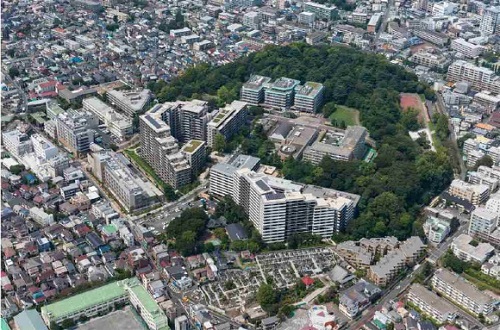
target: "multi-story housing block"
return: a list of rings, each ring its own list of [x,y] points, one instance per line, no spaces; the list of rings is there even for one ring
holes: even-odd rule
[[[483,204],[488,198],[490,194],[490,187],[486,185],[477,185],[468,183],[458,179],[454,179],[450,185],[448,192],[450,195],[467,201],[475,205]]]
[[[64,146],[76,155],[80,155],[88,151],[90,144],[94,142],[95,129],[98,125],[98,118],[87,112],[81,112],[71,111],[73,112],[68,112],[58,115],[57,120],[57,138]]]
[[[100,121],[104,123],[108,128],[111,134],[118,138],[123,139],[133,133],[132,119],[125,116],[117,112],[111,107],[107,105],[96,97],[92,97],[83,100],[83,109],[92,113],[98,117]]]
[[[412,284],[407,296],[409,301],[433,319],[439,323],[443,323],[453,322],[459,313],[458,309],[450,303],[445,300],[434,293],[428,290],[423,286],[419,284]]]
[[[500,80],[498,76],[496,76],[495,72],[487,68],[477,66],[471,63],[461,60],[457,60],[450,65],[448,69],[447,79],[452,82],[457,82],[464,81],[470,83],[473,88],[479,90],[487,90],[494,93],[500,93]]]
[[[217,113],[207,125],[207,145],[212,148],[214,147],[215,138],[219,133],[227,140],[237,133],[242,126],[245,125],[247,117],[247,102],[233,101],[230,105],[226,105],[226,107],[219,110]]]
[[[459,305],[468,311],[476,315],[482,314],[486,316],[492,312],[493,308],[493,299],[483,292],[479,290],[474,286],[458,275],[451,272],[446,269],[438,269],[435,273],[431,281],[433,289],[454,303]]]
[[[131,92],[129,91],[111,90],[107,92],[107,96],[108,100],[111,104],[119,109],[125,113],[129,117],[133,117],[142,113],[147,108],[150,103],[152,98],[151,93],[148,89],[142,89],[144,90]]]
[[[500,21],[500,7],[487,7],[483,12],[480,24],[480,31],[483,36],[491,36],[498,33],[498,28]]]
[[[22,133],[18,130],[12,130],[14,131],[2,132],[2,142],[8,152],[13,156],[18,159],[24,155],[33,151],[33,145],[31,140],[27,134]]]
[[[304,11],[307,12],[314,13],[317,19],[323,19],[332,20],[337,16],[338,12],[337,8],[335,6],[331,6],[317,3],[313,2],[306,2],[304,5]]]
[[[462,38],[456,38],[458,39],[454,39],[451,43],[451,49],[459,52],[469,58],[475,58],[481,55],[484,49],[485,48],[479,45],[476,45],[467,41]]]

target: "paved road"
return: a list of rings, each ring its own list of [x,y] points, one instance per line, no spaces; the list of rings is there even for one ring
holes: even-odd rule
[[[394,7],[394,0],[389,0],[387,4],[387,6],[382,17],[382,21],[378,30],[376,33],[375,40],[374,38],[374,43],[375,45],[380,37],[381,32],[385,32],[388,22],[389,18],[389,14],[392,7]]]

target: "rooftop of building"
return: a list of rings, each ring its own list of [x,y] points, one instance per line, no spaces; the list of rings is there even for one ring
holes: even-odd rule
[[[261,76],[257,75],[252,75],[249,80],[245,83],[244,83],[243,87],[247,89],[251,89],[255,90],[265,87],[263,86],[271,81],[270,77]]]
[[[306,82],[304,85],[300,86],[296,89],[296,96],[300,96],[313,98],[317,96],[324,88],[325,87],[321,84],[316,82]]]
[[[228,105],[224,108],[219,109],[218,113],[217,114],[211,121],[208,125],[217,127],[221,125],[229,118],[238,111],[242,110],[243,109],[247,106],[247,102],[237,101],[233,101],[232,103]]]
[[[192,153],[204,144],[204,141],[198,140],[190,140],[182,147],[182,151],[186,152],[187,153]]]
[[[495,249],[491,244],[487,243],[478,243],[477,246],[472,245],[473,238],[466,234],[461,234],[452,241],[452,246],[458,249],[462,252],[474,257],[474,259],[480,260],[484,259],[489,255],[493,253]]]
[[[285,77],[281,77],[277,79],[269,86],[272,90],[285,91],[290,91],[300,84],[300,81],[298,80],[293,79]]]
[[[410,286],[409,295],[414,295],[424,302],[423,303],[427,305],[431,308],[438,311],[441,315],[450,314],[457,314],[458,310],[455,306],[449,303],[444,299],[440,297],[420,284],[415,283]]]
[[[144,89],[140,91],[132,91],[110,90],[106,93],[111,96],[114,97],[131,108],[135,111],[139,111],[143,109],[151,97],[151,93],[148,89]]]
[[[50,315],[50,317],[56,319],[75,312],[85,309],[94,305],[108,301],[117,298],[126,294],[123,285],[119,282],[114,282],[100,287],[56,302],[42,307],[41,310],[42,315]]]

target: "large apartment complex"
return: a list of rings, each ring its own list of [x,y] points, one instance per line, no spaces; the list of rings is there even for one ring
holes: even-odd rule
[[[170,128],[172,136],[176,138],[180,142],[184,143],[193,139],[206,141],[206,127],[212,116],[212,115],[208,113],[208,104],[206,101],[196,100],[185,102],[181,101],[173,102],[168,102],[155,107],[161,111],[161,118]]]
[[[148,181],[144,181],[135,171],[130,165],[128,160],[121,154],[105,151],[99,151],[88,155],[88,160],[92,168],[94,174],[98,179],[102,181],[107,188],[125,209],[129,211],[149,206],[160,197],[164,194]]]
[[[458,275],[451,272],[446,269],[438,269],[432,279],[432,286],[435,291],[472,313],[478,315],[480,314],[487,315],[491,313],[493,309],[493,299],[483,292],[479,290],[474,286]]]
[[[456,307],[423,286],[419,284],[412,284],[408,293],[408,301],[410,302],[420,309],[439,323],[453,322],[459,312]]]
[[[285,109],[294,107],[296,110],[313,113],[318,111],[323,103],[324,87],[322,84],[314,82],[307,82],[303,85],[300,85],[300,81],[284,77],[279,78],[271,83],[271,78],[267,77],[254,75],[241,87],[240,100],[246,102],[252,105],[256,105],[263,104],[270,107]]]
[[[323,134],[318,141],[307,147],[304,152],[304,159],[314,164],[319,164],[324,157],[327,156],[335,160],[347,161],[355,159],[361,159],[364,155],[366,151],[365,139],[369,136],[366,128],[359,126],[348,126],[344,133],[334,132],[329,131]]]
[[[447,79],[452,82],[457,82],[464,81],[469,83],[474,88],[478,90],[486,90],[498,94],[500,93],[500,78],[496,75],[494,71],[487,68],[477,66],[471,63],[461,60],[457,60],[448,67]]]
[[[197,136],[202,134],[201,131],[195,132],[184,132],[182,125],[175,127],[180,122],[175,122],[175,109],[172,116],[172,109],[177,107],[170,103],[162,105],[157,105],[140,117],[140,121],[141,155],[155,171],[161,179],[176,189],[184,185],[191,183],[194,175],[198,172],[203,165],[205,159],[206,149],[206,142],[199,140],[191,140],[187,142],[188,147],[180,148],[176,138],[173,136],[171,127],[166,122],[174,122],[174,127],[181,136]],[[186,125],[187,129],[199,126],[196,125]]]
[[[283,242],[294,233],[310,233],[328,237],[344,229],[348,222],[353,218],[355,208],[360,196],[312,186],[307,186],[253,171],[258,164],[258,159],[240,156],[230,164],[221,164],[211,169],[210,184],[210,193],[220,196],[230,195],[236,203],[243,207],[250,220],[259,231],[266,242]]]
[[[223,108],[218,110],[218,111],[212,119],[207,125],[207,146],[213,148],[216,136],[220,134],[227,140],[237,133],[242,126],[246,123],[247,113],[247,103],[240,101],[235,101]]]

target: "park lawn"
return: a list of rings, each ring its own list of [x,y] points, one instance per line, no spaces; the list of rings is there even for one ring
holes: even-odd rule
[[[347,126],[358,125],[360,124],[359,117],[359,111],[355,109],[351,108],[341,105],[336,105],[337,110],[328,118],[331,120],[335,119],[339,125],[343,120]]]

